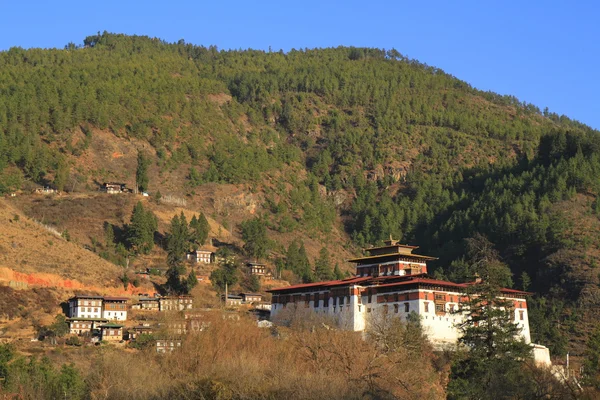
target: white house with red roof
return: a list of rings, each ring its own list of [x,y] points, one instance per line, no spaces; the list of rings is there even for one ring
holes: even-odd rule
[[[272,294],[271,318],[275,320],[280,316],[284,317],[286,308],[302,307],[313,312],[333,317],[342,328],[361,332],[366,329],[369,319],[382,315],[393,316],[405,320],[413,312],[420,316],[422,325],[431,342],[438,345],[455,344],[460,336],[457,325],[464,321],[464,314],[454,312],[460,309],[461,304],[467,301],[467,284],[456,283],[434,279],[427,274],[427,262],[436,258],[411,253],[419,247],[398,244],[395,240],[385,241],[385,246],[366,249],[368,256],[349,260],[357,264],[357,276],[347,279],[296,285],[269,290]],[[521,335],[529,344],[531,340],[526,297],[530,293],[506,288],[501,290],[503,298],[512,301],[512,311],[514,320],[521,328]],[[539,362],[549,364],[549,355]]]

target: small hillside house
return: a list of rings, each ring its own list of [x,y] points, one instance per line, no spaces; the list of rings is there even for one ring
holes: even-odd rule
[[[67,321],[69,325],[69,333],[79,335],[92,334],[99,326],[108,322],[108,320],[101,318],[68,318]]]
[[[159,298],[151,297],[140,297],[139,300],[139,305],[141,310],[152,311],[159,311]]]
[[[103,302],[103,296],[85,295],[78,295],[68,300],[69,310],[69,318],[77,318],[98,319],[103,318],[102,312]]]
[[[101,341],[116,342],[123,340],[123,325],[116,324],[112,323],[108,323],[99,326],[101,334]]]
[[[263,276],[266,274],[266,268],[264,264],[262,264],[255,262],[246,262],[246,266],[248,269],[248,273],[252,275]]]
[[[244,303],[250,303],[261,302],[263,297],[261,294],[257,293],[240,293],[239,295]]]
[[[189,310],[193,308],[193,297],[188,295],[181,295],[179,296],[167,296],[159,298],[159,311],[180,311]]]
[[[215,262],[215,253],[209,250],[204,250],[201,249],[187,253],[187,260],[196,263],[211,264]]]
[[[103,317],[110,320],[123,321],[127,320],[127,304],[128,298],[124,297],[103,297]]]

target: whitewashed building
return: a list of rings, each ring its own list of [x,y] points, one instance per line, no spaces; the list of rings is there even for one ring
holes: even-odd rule
[[[215,253],[209,250],[200,249],[186,254],[186,258],[190,261],[196,263],[211,264],[215,262]]]
[[[125,297],[103,297],[103,318],[114,321],[127,321],[127,303],[129,299]]]
[[[103,296],[83,295],[75,296],[68,300],[69,310],[69,317],[74,318],[81,318],[98,319],[102,318]]]
[[[467,288],[471,283],[464,284],[434,279],[427,275],[427,262],[436,258],[411,253],[418,247],[398,244],[395,240],[385,241],[385,246],[366,249],[368,256],[349,260],[357,264],[357,276],[347,279],[297,285],[269,290],[272,294],[271,318],[276,321],[279,315],[284,316],[286,308],[295,307],[304,308],[312,312],[333,317],[342,328],[357,331],[365,331],[371,318],[381,315],[393,316],[405,320],[414,312],[419,316],[423,327],[430,340],[436,345],[455,344],[459,337],[458,324],[462,322],[465,314],[458,311],[467,300]],[[529,293],[511,289],[501,289],[502,297],[511,303],[514,320],[522,329],[521,334],[527,343],[531,342],[526,297]]]

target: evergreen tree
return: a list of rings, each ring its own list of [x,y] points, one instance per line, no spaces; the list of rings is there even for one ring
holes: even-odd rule
[[[330,262],[330,256],[329,252],[326,247],[322,247],[319,253],[319,257],[315,262],[315,276],[318,281],[323,281],[335,279],[335,275],[331,267]]]
[[[202,212],[199,217],[193,216],[189,226],[190,228],[190,242],[194,251],[200,247],[205,244],[206,240],[207,240],[210,229],[209,223]]]
[[[104,234],[106,246],[107,251],[110,253],[114,253],[115,249],[115,238],[114,229],[113,225],[107,222],[104,225]]]
[[[303,282],[308,283],[314,282],[315,279],[312,270],[310,262],[308,258],[305,246],[303,240],[298,251],[299,266],[298,266],[301,278],[302,278]]]
[[[170,293],[182,293],[186,291],[186,284],[183,283],[180,276],[183,271],[183,263],[188,247],[188,240],[189,236],[188,229],[188,224],[182,211],[179,216],[175,215],[171,221],[170,231],[167,238],[167,263],[169,267],[166,273],[167,281],[165,284],[165,290]]]
[[[188,225],[184,214],[182,213],[178,216],[176,215],[172,218],[171,223],[170,231],[167,238],[167,262],[169,266],[178,266],[182,264],[185,258],[186,253],[189,249],[189,234]]]
[[[211,273],[210,278],[212,285],[218,290],[222,292],[225,291],[226,284],[230,288],[238,282],[239,269],[237,264],[232,260],[228,258],[224,258],[224,260],[220,263],[219,268],[215,270]]]
[[[467,290],[468,301],[461,304],[461,308],[458,312],[465,316],[464,321],[458,326],[461,334],[459,341],[468,350],[467,354],[452,365],[451,378],[448,388],[448,398],[453,399],[474,398],[483,399],[512,398],[520,391],[523,378],[523,365],[531,356],[531,347],[520,335],[521,329],[515,321],[513,306],[513,300],[501,298],[501,289],[506,283],[510,283],[510,271],[507,266],[499,261],[491,243],[484,237],[478,236],[467,241],[473,268],[481,278],[481,282],[469,286]]]
[[[142,203],[138,201],[133,210],[130,223],[127,229],[127,240],[128,244],[134,253],[139,253],[148,254],[152,249],[154,245],[154,234],[156,231],[158,224],[157,219],[151,211],[145,211]]]
[[[192,268],[187,278],[186,279],[186,293],[190,293],[193,288],[198,285],[198,280],[196,275],[194,269]]]
[[[270,248],[270,242],[267,236],[266,223],[260,218],[258,217],[253,219],[242,222],[241,227],[242,237],[245,242],[244,249],[247,255],[257,260],[261,259],[266,257]]]
[[[149,180],[148,173],[148,168],[150,164],[150,161],[145,155],[142,151],[139,151],[137,157],[136,182],[137,190],[140,192],[146,192],[148,189]]]
[[[333,274],[335,279],[339,280],[344,279],[345,276],[344,275],[340,269],[338,263],[335,264],[335,265]]]
[[[53,184],[58,191],[63,191],[67,182],[69,179],[69,168],[68,164],[65,160],[61,158],[58,164]]]

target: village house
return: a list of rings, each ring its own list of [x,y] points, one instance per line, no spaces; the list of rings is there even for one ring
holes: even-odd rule
[[[91,334],[101,325],[108,322],[108,320],[101,318],[68,318],[67,321],[69,325],[69,333],[79,335]]]
[[[250,262],[246,262],[246,266],[250,275],[264,276],[266,273],[266,268],[264,264],[248,261]]]
[[[103,296],[83,295],[77,295],[68,300],[69,310],[69,318],[78,318],[99,319],[103,317],[102,312],[103,300]]]
[[[141,310],[152,311],[159,311],[160,307],[159,306],[159,298],[155,297],[140,297],[138,301],[139,307]]]
[[[395,317],[406,320],[411,313],[416,313],[420,318],[425,332],[434,345],[441,346],[456,343],[459,337],[457,326],[464,320],[466,314],[456,312],[466,300],[466,290],[469,285],[434,279],[427,275],[427,262],[436,258],[412,253],[419,247],[403,245],[393,240],[388,240],[384,246],[366,249],[368,256],[349,260],[356,264],[356,276],[347,279],[296,285],[269,290],[272,294],[271,318],[277,320],[278,316],[285,318],[285,309],[293,306],[334,318],[341,328],[357,331],[363,331],[371,321],[382,316]],[[526,292],[510,289],[501,289],[502,297],[512,302],[514,320],[521,329],[521,335],[527,343],[531,342],[529,325]]]
[[[195,251],[189,252],[186,256],[189,261],[196,263],[211,264],[215,262],[215,253],[209,250],[200,249]]]
[[[58,190],[55,189],[47,186],[46,187],[40,188],[36,188],[33,192],[36,194],[58,194]]]
[[[125,297],[103,297],[103,318],[110,320],[124,321],[127,320],[127,302],[129,299]]]
[[[100,336],[102,341],[113,342],[117,342],[123,340],[123,325],[112,323],[108,323],[99,326],[101,335]]]
[[[240,293],[239,295],[242,299],[243,304],[244,303],[250,303],[261,302],[262,300],[262,295],[258,293]]]
[[[156,342],[156,352],[159,353],[168,353],[172,352],[177,349],[181,348],[182,343],[182,339],[157,339]]]
[[[109,194],[115,194],[122,193],[127,191],[126,184],[122,183],[103,183],[101,190]]]
[[[70,333],[79,335],[89,333],[91,334],[103,324],[112,321],[123,321],[127,320],[127,304],[128,298],[124,297],[105,297],[93,295],[77,295],[68,300],[69,311],[67,320],[69,324]]]
[[[225,295],[221,295],[221,299],[224,301],[226,306],[237,306],[242,304],[242,296],[230,294],[229,295],[228,293],[226,301],[225,299]]]
[[[152,335],[156,330],[156,328],[151,326],[150,324],[144,323],[146,324],[141,324],[133,327],[128,330],[128,339],[130,340],[134,340],[138,338],[139,336],[143,334],[148,335]]]
[[[188,310],[193,308],[193,297],[188,295],[181,295],[179,296],[167,296],[159,298],[159,311],[181,311]]]

